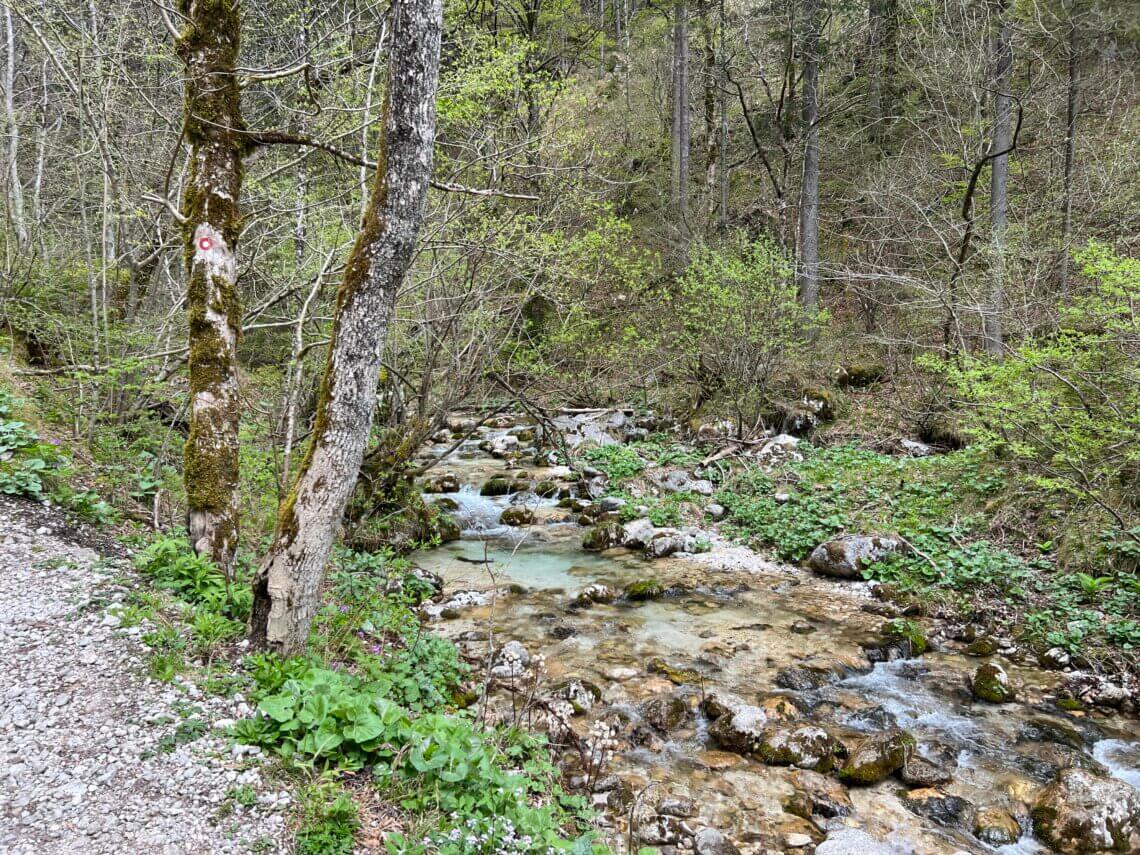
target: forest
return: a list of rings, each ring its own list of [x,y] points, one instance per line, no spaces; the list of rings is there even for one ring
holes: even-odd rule
[[[0,659],[0,850],[15,853],[576,853],[580,855],[900,855],[1140,853],[1140,6],[1129,0],[149,0],[0,0],[0,187]]]

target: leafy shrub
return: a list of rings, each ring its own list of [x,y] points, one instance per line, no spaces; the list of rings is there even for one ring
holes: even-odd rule
[[[205,606],[209,609],[240,621],[247,618],[252,604],[252,594],[247,584],[239,579],[228,581],[223,574],[209,559],[195,554],[184,537],[159,537],[137,555],[134,562],[136,569],[152,578],[157,587],[171,591],[188,603]]]
[[[377,683],[310,664],[299,677],[286,679],[278,691],[259,700],[259,717],[240,721],[234,727],[234,735],[241,740],[262,745],[297,764],[357,770],[369,765],[380,783],[394,789],[405,809],[486,820],[507,818],[519,836],[529,836],[537,848],[563,843],[562,825],[574,822],[584,807],[580,800],[566,796],[555,782],[555,773],[538,738],[516,734],[503,745],[462,716],[431,713],[415,718],[400,705],[384,697]],[[442,828],[434,844],[447,845],[446,833]],[[483,851],[453,848],[440,851]]]
[[[585,451],[583,457],[613,481],[621,481],[636,476],[646,469],[648,464],[633,447],[612,444],[590,448]]]

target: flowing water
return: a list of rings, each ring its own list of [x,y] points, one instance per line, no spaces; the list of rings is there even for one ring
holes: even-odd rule
[[[420,565],[444,577],[447,592],[480,591],[495,595],[464,601],[458,617],[439,626],[474,652],[486,652],[488,630],[497,645],[513,638],[544,657],[551,687],[574,677],[597,687],[602,696],[578,727],[584,734],[591,720],[621,714],[633,732],[644,700],[658,695],[729,691],[751,702],[774,693],[794,695],[811,720],[841,732],[876,731],[898,725],[917,737],[919,754],[953,769],[953,781],[942,789],[980,806],[1002,806],[1021,819],[1025,832],[1017,844],[996,849],[979,842],[968,830],[943,827],[906,809],[899,796],[907,787],[893,779],[868,788],[850,788],[857,823],[902,853],[1048,852],[1031,837],[1025,806],[1035,789],[1049,781],[1059,766],[1079,761],[1140,787],[1140,741],[1134,719],[1065,715],[1046,701],[1058,678],[1057,673],[1003,663],[1021,690],[1018,703],[995,706],[972,701],[967,680],[981,660],[946,651],[868,667],[861,646],[877,637],[884,619],[862,609],[873,601],[862,583],[836,583],[795,568],[768,562],[741,548],[720,544],[711,553],[652,561],[624,549],[590,554],[579,547],[584,530],[572,521],[514,529],[497,523],[510,499],[479,497],[478,486],[487,476],[511,471],[471,446],[447,463],[465,485],[453,498],[464,537],[421,556]],[[636,789],[647,787],[655,795],[686,795],[696,800],[699,815],[692,823],[718,827],[748,852],[782,851],[786,834],[810,831],[806,822],[783,812],[781,803],[793,792],[787,768],[768,766],[717,750],[706,735],[707,722],[700,715],[670,735],[623,742],[612,770]],[[677,595],[642,603],[616,602],[579,610],[568,607],[578,591],[597,582],[615,589],[647,578],[684,586]],[[842,672],[839,681],[809,691],[788,693],[773,684],[778,669],[804,662],[830,663]],[[681,689],[646,667],[654,658],[696,673]],[[535,479],[565,473],[530,469]]]

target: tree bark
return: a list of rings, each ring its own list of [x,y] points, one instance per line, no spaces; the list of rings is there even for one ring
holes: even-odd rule
[[[683,230],[688,231],[688,207],[690,151],[689,78],[689,56],[688,11],[686,0],[677,0],[674,7],[673,53],[672,60],[672,124],[671,128],[672,168],[672,203]]]
[[[242,185],[243,157],[247,148],[236,69],[240,46],[241,15],[238,0],[206,3],[201,0],[180,0],[180,11],[186,22],[175,47],[185,67],[185,100],[184,133],[190,148],[190,171],[182,200],[189,328],[190,430],[184,453],[184,480],[188,506],[188,529],[191,543],[197,554],[210,557],[228,576],[238,540],[238,456],[239,392],[236,347],[241,325],[241,312],[236,280],[236,248],[240,231],[239,203]]]
[[[868,61],[870,68],[870,78],[868,82],[868,134],[872,143],[879,144],[883,141],[888,125],[895,113],[894,99],[893,72],[895,62],[898,26],[898,0],[869,0],[869,11]]]
[[[797,283],[802,306],[811,313],[818,307],[819,283],[818,211],[819,203],[819,82],[820,0],[804,0],[804,29],[802,51],[803,74],[802,109],[801,114],[805,137],[799,211],[799,248],[797,274]]]
[[[990,151],[999,152],[993,159],[991,167],[990,210],[992,253],[990,300],[983,321],[985,348],[993,356],[1001,356],[1003,345],[1002,319],[1005,300],[1005,243],[1008,207],[1008,184],[1012,102],[1010,91],[1012,64],[1012,30],[1008,17],[1008,0],[995,0],[994,5],[997,17],[991,52],[992,60],[992,88],[994,96],[994,121]]]
[[[395,0],[382,134],[370,204],[348,261],[336,300],[332,336],[310,444],[293,489],[280,506],[273,543],[254,580],[250,633],[253,644],[288,655],[304,648],[319,601],[319,589],[328,555],[359,473],[377,399],[377,377],[398,290],[410,263],[421,223],[432,168],[442,11],[440,0]]]
[[[704,217],[707,227],[713,224],[713,212],[717,209],[718,183],[717,175],[722,159],[720,153],[721,137],[719,123],[719,108],[723,87],[719,85],[717,56],[716,29],[713,24],[711,10],[712,0],[702,0],[700,8],[700,26],[702,38],[703,62],[703,104],[705,141],[704,184]]]
[[[18,246],[22,247],[27,244],[29,236],[26,224],[23,191],[18,164],[19,150],[19,125],[14,103],[14,93],[16,73],[15,66],[15,52],[16,48],[15,31],[11,9],[5,6],[5,31],[6,61],[4,71],[4,97],[5,115],[8,127],[7,176],[9,204],[9,215],[12,222]]]
[[[1067,104],[1063,189],[1061,246],[1059,255],[1060,273],[1060,292],[1063,298],[1069,292],[1070,263],[1069,253],[1072,236],[1073,184],[1074,176],[1078,117],[1080,110],[1079,39],[1077,10],[1075,2],[1070,10],[1070,27],[1067,62],[1068,69]]]

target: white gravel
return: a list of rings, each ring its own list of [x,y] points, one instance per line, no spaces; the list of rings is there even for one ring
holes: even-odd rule
[[[286,824],[289,798],[282,782],[266,780],[261,756],[232,750],[228,739],[214,731],[174,748],[169,738],[185,720],[201,718],[207,731],[249,713],[241,698],[209,698],[191,683],[165,684],[147,678],[142,628],[119,629],[115,612],[136,581],[122,560],[108,560],[78,543],[91,541],[56,510],[0,496],[0,854],[9,855],[191,853],[289,852]],[[249,808],[237,804],[227,793],[245,785],[253,790],[257,802]]]

